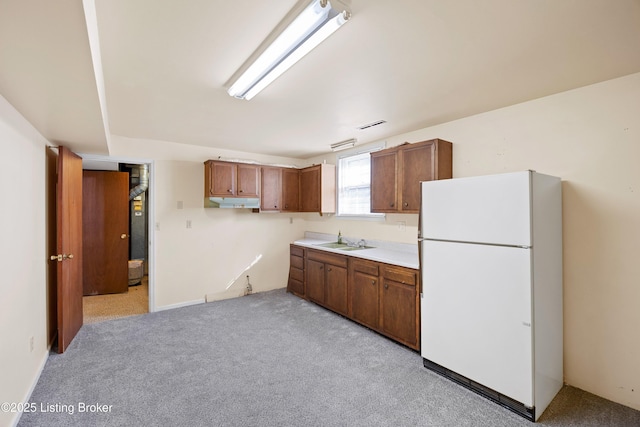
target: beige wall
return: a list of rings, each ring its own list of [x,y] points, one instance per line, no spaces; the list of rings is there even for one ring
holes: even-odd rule
[[[640,337],[635,331],[640,324],[640,285],[640,264],[636,259],[640,249],[640,169],[636,166],[640,155],[640,128],[635,124],[640,113],[640,73],[629,76],[386,139],[388,146],[438,137],[454,142],[454,176],[459,177],[532,169],[563,178],[565,379],[568,384],[640,410]],[[254,289],[265,290],[284,286],[288,261],[286,245],[307,230],[359,237],[413,243],[417,233],[417,215],[389,215],[382,221],[357,221],[313,214],[250,214],[244,211],[206,210],[200,207],[202,161],[211,155],[193,155],[199,159],[183,163],[173,160],[158,162],[158,219],[162,226],[157,236],[158,282],[158,306],[202,299],[204,294],[222,291],[228,282],[260,254],[269,254],[269,263],[261,261],[249,272]],[[304,162],[336,162],[333,154]],[[186,230],[183,224],[188,214],[194,222],[194,229]],[[220,251],[219,240],[231,245],[234,251]],[[176,211],[175,202],[184,198],[185,212]],[[143,143],[144,153],[153,152],[157,147]],[[189,150],[180,145],[182,156]]]
[[[294,159],[228,151],[165,142],[112,137],[112,156],[153,158],[153,182],[150,190],[155,201],[154,233],[155,237],[155,266],[152,272],[155,289],[155,305],[158,310],[186,304],[204,302],[206,296],[215,299],[240,296],[245,292],[248,274],[254,292],[258,292],[285,287],[288,273],[288,244],[304,233],[304,214],[256,214],[247,209],[205,209],[203,205],[204,161],[217,158],[255,161],[267,164],[296,164]],[[187,220],[191,221],[192,228],[186,229]],[[178,209],[178,202],[182,202],[182,209]]]
[[[640,73],[405,134],[387,139],[389,146],[435,138],[442,138],[453,142],[454,176],[459,177],[532,169],[539,172],[559,176],[563,180],[564,342],[566,383],[640,410],[640,261],[640,125]],[[412,227],[403,233],[391,233],[396,215],[385,222],[370,227],[371,233],[403,241],[416,236],[417,227]],[[307,228],[320,231],[356,229],[364,233],[363,225],[331,218],[322,222],[309,220]],[[418,223],[407,218],[407,225]],[[336,161],[329,155],[327,162]]]
[[[640,247],[640,128],[636,125],[640,111],[640,73],[387,139],[388,146],[438,137],[454,142],[454,176],[467,176],[530,169],[563,177],[565,353],[565,379],[569,384],[640,410],[640,335],[636,332],[640,324],[640,263],[636,262]],[[236,275],[249,274],[255,292],[286,286],[288,243],[301,236],[305,230],[319,231],[413,243],[417,232],[417,215],[390,215],[382,222],[349,221],[315,214],[252,214],[247,211],[202,209],[203,160],[219,156],[273,163],[291,163],[292,159],[275,158],[161,142],[112,138],[112,156],[154,160],[155,220],[160,229],[155,232],[156,284],[156,306],[163,308],[203,300],[206,294],[221,294],[230,282],[239,295],[245,284],[242,276],[234,283]],[[44,140],[4,99],[0,98],[0,143],[6,154],[0,161],[3,207],[0,211],[3,280],[0,284],[0,334],[3,338],[3,350],[0,354],[0,401],[23,401],[46,358],[46,292]],[[12,414],[0,413],[0,424],[8,423]],[[261,254],[262,258],[246,272],[242,271]],[[34,335],[35,351],[29,350],[29,337]],[[398,229],[398,221],[406,222],[405,232]],[[11,185],[17,175],[21,177],[19,185]],[[186,229],[186,219],[191,219],[193,228]],[[183,209],[177,209],[177,201],[183,201]]]
[[[1,185],[0,228],[0,269],[2,276],[0,283],[0,337],[2,341],[0,355],[0,402],[25,402],[48,355],[46,304],[45,175],[45,149],[47,141],[0,95],[0,181]],[[10,425],[18,417],[16,413],[0,411],[0,425]],[[30,345],[31,336],[34,344],[32,352]]]

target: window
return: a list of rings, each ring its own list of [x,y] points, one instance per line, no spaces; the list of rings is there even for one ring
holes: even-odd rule
[[[366,151],[346,152],[338,157],[338,216],[362,216],[375,217],[384,216],[381,214],[371,214],[370,209],[370,152],[377,151],[383,148],[382,144],[377,146],[369,147]]]

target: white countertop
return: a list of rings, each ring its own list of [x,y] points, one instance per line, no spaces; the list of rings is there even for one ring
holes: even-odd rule
[[[414,269],[419,269],[418,249],[417,244],[411,244],[392,242],[365,239],[367,246],[373,246],[372,248],[366,249],[348,251],[323,247],[317,245],[330,242],[335,242],[338,236],[322,233],[306,232],[304,237],[293,242],[294,244],[319,250],[375,261],[391,264]],[[346,236],[342,238],[349,241],[358,242],[361,238],[354,238]]]

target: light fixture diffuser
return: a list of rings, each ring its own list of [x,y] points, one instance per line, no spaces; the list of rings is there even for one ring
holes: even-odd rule
[[[307,6],[237,79],[228,90],[229,95],[241,99],[249,100],[253,97],[334,32],[350,19],[350,14],[347,10],[339,11],[332,8],[330,0],[315,0]]]
[[[357,141],[357,139],[353,138],[351,139],[332,144],[330,146],[332,151],[339,151],[354,147]]]

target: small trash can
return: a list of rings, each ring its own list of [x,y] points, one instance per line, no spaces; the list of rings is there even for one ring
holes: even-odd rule
[[[129,286],[137,285],[140,284],[144,274],[143,264],[143,260],[128,260],[128,282]]]

